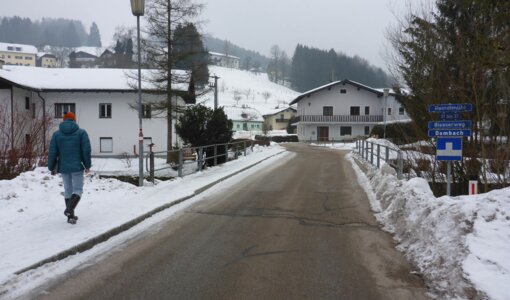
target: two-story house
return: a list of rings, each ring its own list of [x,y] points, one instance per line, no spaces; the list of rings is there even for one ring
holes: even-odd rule
[[[37,58],[36,65],[37,67],[50,68],[56,68],[57,66],[57,60],[56,56],[50,53],[47,53],[41,52],[37,54]]]
[[[286,130],[290,120],[296,116],[297,110],[292,107],[287,107],[282,109],[276,109],[271,113],[264,115],[264,122],[267,130]]]
[[[138,99],[136,86],[137,70],[117,69],[71,69],[4,66],[0,70],[0,112],[3,112],[0,120],[5,127],[0,128],[3,137],[9,137],[7,142],[10,149],[19,149],[25,143],[36,141],[44,144],[45,151],[52,133],[58,128],[64,114],[69,110],[77,115],[77,123],[88,132],[94,156],[110,156],[135,155],[140,152],[138,148],[139,128]],[[158,92],[151,83],[143,81],[142,106],[144,145],[155,143],[158,151],[165,150],[167,143],[167,126],[166,113],[157,112],[153,105],[166,100],[166,94]],[[189,89],[189,73],[184,71],[175,71],[174,76],[182,77],[172,87],[174,91],[173,105],[193,104],[195,100]],[[153,75],[152,70],[143,70],[143,78],[147,79]],[[172,145],[181,144],[175,133],[175,127],[174,126]]]
[[[30,45],[17,44],[5,43],[0,43],[0,59],[7,65],[35,66],[36,66],[36,61],[37,47]]]
[[[397,102],[391,90],[386,97],[383,89],[376,89],[347,79],[340,81],[336,81],[306,92],[294,99],[290,104],[297,104],[297,112],[299,119],[297,126],[298,137],[300,141],[326,141],[350,139],[361,136],[368,136],[374,126],[385,122],[408,121],[409,119],[402,105]]]
[[[239,69],[240,65],[240,58],[236,56],[229,55],[221,53],[213,52],[209,52],[210,60],[211,64],[223,67],[238,69]]]

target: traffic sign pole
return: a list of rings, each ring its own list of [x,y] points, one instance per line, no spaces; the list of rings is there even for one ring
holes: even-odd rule
[[[448,161],[447,164],[447,196],[451,196],[451,161]]]

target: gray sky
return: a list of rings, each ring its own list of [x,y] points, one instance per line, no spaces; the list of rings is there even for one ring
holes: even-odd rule
[[[271,45],[279,45],[291,58],[297,43],[328,50],[332,48],[350,55],[359,55],[374,65],[385,68],[384,58],[385,33],[388,26],[395,23],[394,16],[395,6],[401,6],[404,0],[237,0],[202,0],[206,5],[201,17],[205,22],[202,27],[202,31],[222,39],[227,39],[235,44],[268,55]],[[0,0],[0,16],[14,16],[29,17],[33,20],[45,17],[77,19],[82,21],[88,31],[93,20],[99,25],[103,45],[109,45],[117,25],[136,26],[136,18],[131,15],[130,0],[18,0],[14,1]]]

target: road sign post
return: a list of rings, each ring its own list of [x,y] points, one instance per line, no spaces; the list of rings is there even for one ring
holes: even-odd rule
[[[468,103],[462,104],[439,104],[429,105],[428,110],[431,113],[437,113],[441,121],[430,121],[428,124],[428,137],[437,137],[436,152],[436,159],[439,161],[447,161],[447,195],[451,196],[451,183],[452,161],[462,161],[462,143],[463,137],[467,137],[471,136],[472,120],[459,120],[463,112],[471,112],[473,108],[472,104]]]

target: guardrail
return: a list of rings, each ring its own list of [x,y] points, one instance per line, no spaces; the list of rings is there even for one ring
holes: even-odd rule
[[[177,177],[184,177],[184,165],[196,163],[197,165],[195,171],[201,171],[206,165],[214,166],[218,165],[218,159],[224,157],[224,162],[234,159],[237,159],[240,155],[247,156],[248,154],[253,152],[254,142],[249,140],[247,141],[243,141],[221,144],[217,144],[194,147],[185,147],[175,150],[152,152],[152,146],[150,146],[149,154],[145,157],[146,163],[146,170],[149,174],[149,181],[154,182],[156,172],[168,169],[177,170]],[[155,168],[155,157],[172,157],[172,162],[163,167]]]
[[[403,154],[401,150],[390,147],[365,140],[356,140],[356,148],[359,155],[365,160],[378,168],[382,167],[381,161],[385,162],[391,166],[396,169],[398,179],[403,179]]]

